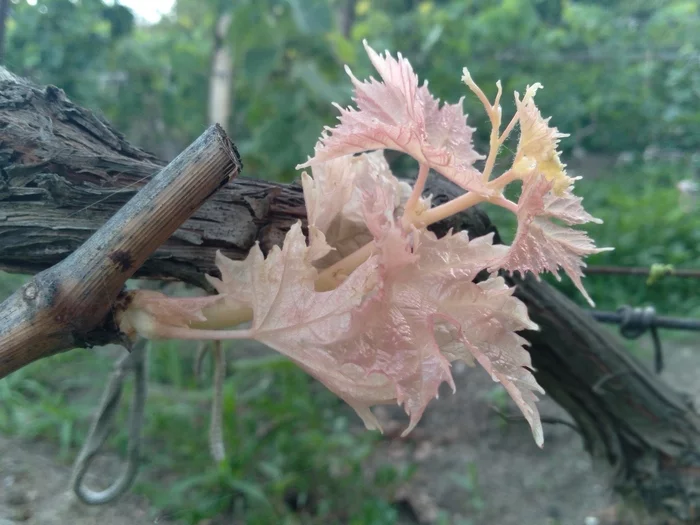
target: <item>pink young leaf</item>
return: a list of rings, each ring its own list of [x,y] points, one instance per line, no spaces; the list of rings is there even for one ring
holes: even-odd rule
[[[371,78],[366,82],[361,82],[346,68],[355,88],[355,101],[358,107],[344,109],[338,106],[340,124],[334,128],[326,128],[315,150],[315,156],[296,168],[303,168],[341,156],[376,149],[393,149],[410,155],[420,163],[429,166],[465,189],[489,193],[482,183],[479,172],[472,166],[473,162],[482,158],[473,148],[472,139],[473,128],[466,126],[466,117],[461,110],[461,103],[439,107],[439,100],[432,98],[426,85],[418,87],[418,78],[407,59],[398,54],[396,60],[387,52],[384,57],[376,53],[365,41],[365,48],[373,64],[382,77],[383,83]]]
[[[538,328],[529,319],[524,304],[512,296],[513,289],[508,287],[500,276],[478,283],[464,283],[454,286],[439,297],[446,316],[460,330],[463,347],[450,347],[451,352],[442,351],[450,361],[458,359],[468,362],[474,357],[491,376],[493,380],[501,383],[522,412],[531,427],[536,443],[541,447],[543,443],[543,431],[535,403],[537,399],[534,392],[545,393],[533,377],[530,355],[524,348],[527,341],[515,333],[520,330]]]
[[[559,219],[569,224],[581,224],[587,222],[600,222],[583,210],[578,199],[569,192],[564,192],[560,198],[549,193],[555,183],[548,181],[543,175],[524,181],[523,190],[518,203],[518,228],[514,242],[504,257],[491,263],[490,269],[495,270],[500,268],[513,272],[517,271],[523,274],[530,271],[537,275],[545,271],[551,272],[559,279],[558,268],[562,268],[572,280],[590,304],[595,305],[581,282],[583,275],[581,269],[586,267],[582,257],[610,250],[612,248],[596,248],[593,242],[584,231],[579,231],[552,223],[550,218]]]
[[[543,215],[558,219],[570,225],[584,224],[590,222],[598,224],[603,224],[602,220],[592,216],[583,208],[582,203],[583,198],[575,196],[572,192],[572,186],[563,192],[561,196],[554,195],[551,191],[544,195],[543,202],[544,206]]]
[[[561,138],[569,136],[548,125],[551,118],[544,119],[534,101],[534,97],[538,89],[542,88],[542,84],[528,86],[521,102],[516,92],[516,103],[521,133],[516,156],[515,171],[525,178],[542,174],[549,181],[553,183],[553,190],[555,194],[559,195],[571,185],[573,179],[567,176],[564,165],[560,159],[560,155],[557,149]]]
[[[381,290],[353,315],[353,324],[361,327],[355,336],[339,343],[334,349],[344,365],[353,364],[369,374],[385,375],[396,388],[396,398],[410,416],[410,423],[404,434],[410,432],[419,421],[429,401],[437,395],[439,387],[444,381],[454,387],[447,361],[459,359],[471,364],[474,357],[495,380],[501,381],[532,426],[536,441],[541,445],[542,433],[532,391],[541,391],[529,369],[529,355],[522,347],[524,340],[514,333],[518,330],[537,327],[528,319],[526,307],[512,296],[512,292],[500,277],[477,284],[471,282],[492,258],[507,248],[490,244],[490,239],[480,239],[470,242],[466,234],[448,235],[439,241],[431,232],[421,232],[419,241],[415,243],[414,262],[398,267],[387,263],[386,258],[393,258],[394,247],[388,255],[381,249],[380,264],[384,274]]]
[[[329,253],[333,248],[327,243],[326,234],[330,226],[338,216],[350,199],[354,190],[355,169],[360,157],[345,156],[333,159],[323,164],[316,165],[312,167],[313,179],[307,172],[302,173],[302,185],[306,207],[309,230],[309,245],[313,252],[312,258],[315,260],[320,259]]]
[[[384,197],[384,211],[397,217],[403,213],[403,206],[408,199],[412,189],[406,182],[400,181],[393,175],[381,149],[356,156],[349,155],[324,163],[312,166],[313,179],[304,172],[303,179],[305,198],[307,203],[310,235],[310,246],[325,244],[316,239],[323,239],[333,250],[315,264],[316,268],[324,268],[334,263],[358,249],[373,239],[365,221],[364,200],[364,193],[379,191]],[[422,206],[430,207],[430,199],[422,199]],[[350,188],[349,196],[344,193],[349,182]]]
[[[501,381],[531,424],[536,441],[541,445],[541,429],[532,391],[540,390],[528,369],[529,357],[515,331],[536,326],[529,321],[526,310],[499,277],[476,285],[472,281],[495,257],[502,256],[507,247],[493,245],[491,236],[469,241],[466,233],[450,234],[438,240],[431,232],[403,232],[391,210],[394,196],[390,185],[371,185],[370,180],[361,178],[357,183],[363,195],[363,206],[367,227],[374,235],[377,255],[355,271],[334,291],[320,294],[313,290],[313,277],[305,277],[308,267],[302,252],[307,249],[300,233],[290,232],[282,251],[272,252],[265,261],[260,255],[249,265],[254,275],[275,275],[274,285],[252,281],[255,291],[252,336],[290,357],[353,407],[370,429],[379,426],[369,407],[377,404],[399,402],[411,417],[406,434],[418,423],[429,401],[434,398],[443,381],[454,387],[448,360],[460,359],[470,363],[475,358],[496,380]],[[274,303],[267,302],[263,296],[274,295]]]
[[[427,144],[424,144],[423,149],[426,158],[431,167],[463,188],[467,189],[476,187],[475,181],[481,175],[472,165],[477,161],[486,158],[474,150],[472,136],[475,129],[467,126],[465,116],[462,108],[464,96],[455,104],[444,103],[440,108],[440,100],[433,97],[426,83],[418,89],[418,97],[424,109]]]
[[[380,428],[368,407],[375,404],[391,402],[395,397],[395,391],[383,376],[368,377],[364,370],[351,366],[343,367],[332,352],[339,342],[351,337],[358,328],[352,324],[352,312],[359,307],[376,279],[376,257],[362,264],[335,289],[328,292],[315,292],[314,285],[317,273],[309,261],[307,244],[298,222],[289,230],[282,249],[274,247],[265,259],[257,245],[241,263],[250,275],[248,279],[239,279],[234,283],[224,283],[226,292],[235,296],[239,293],[235,285],[248,281],[250,290],[250,305],[253,311],[253,319],[249,336],[286,355],[356,409],[369,428]]]
[[[504,256],[508,247],[492,244],[493,234],[470,241],[466,232],[449,233],[441,239],[429,232],[404,233],[391,216],[381,213],[384,204],[381,192],[365,192],[365,207],[368,226],[375,236],[382,279],[381,287],[374,296],[353,314],[353,324],[360,327],[356,336],[339,343],[334,350],[344,364],[354,364],[370,374],[384,374],[396,387],[396,397],[410,416],[409,433],[419,421],[428,402],[437,395],[439,386],[444,382],[454,386],[447,362],[459,359],[471,364],[475,357],[495,380],[501,381],[531,424],[537,443],[542,444],[542,431],[532,391],[541,391],[530,371],[529,354],[521,347],[524,342],[514,331],[537,328],[528,318],[526,306],[512,296],[512,292],[500,277],[476,284],[472,281],[495,258]]]
[[[432,234],[424,234],[418,249],[420,260],[417,265],[426,290],[431,293],[440,306],[440,312],[444,321],[457,329],[463,346],[455,346],[443,338],[441,346],[442,353],[451,361],[458,359],[470,363],[473,356],[495,380],[500,381],[522,411],[531,426],[537,443],[542,446],[542,430],[532,391],[542,391],[529,370],[531,364],[529,354],[522,348],[526,341],[514,333],[524,329],[537,329],[536,325],[529,319],[526,306],[512,295],[513,289],[507,287],[502,278],[491,278],[476,285],[473,281],[494,257],[504,255],[508,248],[502,245],[492,245],[493,234],[469,240],[465,231],[454,234],[449,234],[439,240]]]
[[[215,257],[215,263],[222,275],[221,279],[208,275],[204,275],[208,281],[217,291],[220,295],[230,295],[231,289],[236,290],[236,300],[241,304],[250,305],[252,301],[252,297],[253,291],[251,287],[251,277],[246,265],[241,261],[232,260],[226,257],[218,250]]]

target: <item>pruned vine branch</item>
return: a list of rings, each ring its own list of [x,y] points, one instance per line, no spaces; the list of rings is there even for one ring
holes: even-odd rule
[[[166,164],[148,153],[133,146],[107,122],[95,114],[71,102],[60,89],[52,86],[39,87],[12,76],[0,68],[0,239],[0,268],[11,272],[33,274],[51,267],[70,255],[127,202]],[[202,275],[214,269],[214,256],[217,248],[233,258],[245,256],[252,245],[258,240],[264,250],[280,242],[291,223],[306,216],[300,188],[261,181],[238,178],[215,193],[161,246],[136,270],[135,277],[179,280],[209,289]]]
[[[241,167],[240,159],[233,144],[219,126],[212,126],[189,147],[156,175],[147,179],[136,194],[107,220],[83,243],[69,254],[39,273],[0,306],[0,378],[35,360],[76,347],[103,343],[118,338],[118,333],[110,314],[125,283],[162,244],[210,197],[239,174]],[[27,260],[22,248],[39,242],[44,253],[53,251],[47,237],[59,238],[65,234],[64,225],[54,215],[44,226],[34,230],[40,240],[16,224],[17,211],[23,208],[22,202],[35,201],[37,195],[44,195],[44,206],[62,211],[60,195],[72,193],[60,175],[72,159],[81,158],[87,164],[108,163],[109,158],[90,158],[91,146],[85,139],[98,134],[122,151],[126,163],[135,150],[120,141],[107,125],[83,110],[75,110],[58,89],[50,86],[39,92],[31,86],[11,79],[5,81],[0,89],[3,94],[0,141],[3,145],[2,162],[2,180],[3,252],[16,261]],[[63,115],[72,115],[73,137],[80,140],[59,145],[65,125],[52,114],[35,114],[33,119],[27,115],[29,108],[36,107],[36,96],[49,107],[63,104],[68,106]],[[91,178],[89,173],[70,169],[74,177]],[[88,192],[96,183],[84,180],[83,190]],[[149,162],[150,170],[157,166]]]

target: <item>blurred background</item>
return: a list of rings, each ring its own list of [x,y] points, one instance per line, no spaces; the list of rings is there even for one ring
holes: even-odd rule
[[[222,123],[243,154],[246,177],[292,182],[300,175],[293,167],[310,155],[324,125],[334,125],[337,112],[331,103],[351,104],[351,85],[343,67],[346,63],[360,80],[374,74],[361,43],[364,38],[375,49],[403,53],[437,97],[453,102],[462,97],[479,149],[484,152],[490,130],[480,104],[459,80],[465,65],[490,98],[501,79],[505,122],[514,112],[512,93],[539,81],[538,106],[567,137],[561,143],[570,174],[584,177],[575,185],[589,211],[606,222],[587,228],[598,246],[615,246],[615,251],[588,258],[589,264],[634,267],[669,264],[679,269],[700,269],[700,1],[677,0],[1,0],[0,58],[5,67],[38,83],[58,85],[75,102],[102,114],[134,144],[170,161],[214,120]],[[143,469],[131,494],[107,510],[64,508],[65,514],[40,514],[63,482],[86,435],[91,415],[119,349],[81,350],[37,362],[0,382],[0,491],[14,484],[34,497],[7,510],[9,519],[34,523],[342,523],[534,524],[603,523],[611,500],[606,478],[593,470],[576,433],[564,425],[547,426],[545,451],[536,449],[527,429],[500,416],[511,405],[504,392],[479,370],[458,371],[458,393],[430,404],[424,421],[408,441],[363,431],[354,414],[293,366],[260,347],[231,345],[225,396],[227,461],[215,466],[207,450],[207,430],[211,380],[193,375],[194,344],[152,344]],[[687,317],[700,316],[700,280],[666,277],[650,284],[643,276],[590,274],[584,283],[600,309],[653,305],[660,314]],[[663,332],[669,378],[694,396],[700,387],[687,372],[700,364],[700,347],[684,333]],[[112,457],[103,468],[112,475],[126,448],[127,432],[119,429],[109,443]],[[26,277],[0,273],[0,299],[12,292]],[[513,219],[489,209],[507,241],[513,236]],[[643,339],[629,344],[630,352],[648,362],[651,347]],[[583,306],[571,283],[549,280]],[[559,408],[545,399],[542,413],[567,419]],[[382,414],[391,429],[394,413]]]

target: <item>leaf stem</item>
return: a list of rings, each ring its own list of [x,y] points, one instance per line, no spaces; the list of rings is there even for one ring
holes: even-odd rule
[[[500,198],[490,200],[489,202],[493,204],[507,209],[513,213],[517,215],[518,209],[518,204],[502,196],[498,197]]]
[[[331,266],[320,272],[315,284],[316,291],[328,291],[333,289],[348,275],[371,256],[375,243],[371,241],[343,259]]]
[[[497,82],[498,91],[494,105],[485,107],[490,120],[492,128],[490,135],[490,141],[489,152],[482,175],[482,180],[486,183],[490,179],[501,144],[499,135],[501,122],[501,108],[498,104],[502,94],[501,82]],[[476,86],[472,81],[472,85]]]
[[[418,227],[425,227],[458,213],[481,202],[488,201],[517,213],[517,204],[504,198],[501,194],[489,198],[474,192],[470,192],[448,202],[426,211],[419,216],[410,217],[410,225]],[[316,283],[316,291],[326,291],[334,288],[342,278],[348,275],[371,256],[374,243],[372,241],[320,273]],[[517,178],[516,172],[509,170],[487,184],[490,189],[498,191]]]
[[[236,306],[238,307],[227,306],[223,308],[218,304],[203,308],[202,313],[206,318],[206,321],[197,321],[190,323],[190,327],[197,329],[224,329],[233,327],[249,321],[253,318],[253,310],[247,306]]]
[[[405,206],[403,218],[404,221],[408,221],[411,216],[415,215],[415,208],[419,200],[422,195],[429,172],[429,165],[420,163],[419,172],[416,180],[414,184],[413,190]]]
[[[513,169],[509,169],[494,180],[490,182],[490,186],[496,189],[502,190],[506,186],[518,178],[517,173]]]
[[[249,329],[237,330],[229,330],[201,329],[168,325],[153,320],[150,329],[150,338],[167,339],[198,340],[250,339],[254,338],[255,332]]]
[[[448,202],[426,211],[420,217],[420,224],[414,224],[418,226],[426,227],[434,223],[444,219],[486,200],[488,198],[474,192],[469,192]]]
[[[517,111],[501,135],[499,139],[499,148],[509,136],[512,131],[519,120],[519,114]]]
[[[502,143],[500,135],[499,135],[501,123],[502,110],[500,106],[500,101],[502,94],[502,85],[500,81],[496,82],[497,92],[493,105],[489,100],[481,88],[473,80],[467,68],[464,68],[462,80],[479,99],[483,105],[489,118],[492,127],[490,135],[489,151],[482,175],[482,179],[484,183],[488,182],[494,167],[498,151]]]

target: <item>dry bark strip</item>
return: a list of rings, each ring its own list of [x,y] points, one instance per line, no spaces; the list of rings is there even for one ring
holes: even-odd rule
[[[687,400],[627,353],[620,340],[598,325],[591,316],[544,282],[509,277],[541,332],[526,332],[537,378],[550,396],[566,409],[582,433],[585,446],[597,462],[606,467],[616,489],[631,502],[657,517],[656,523],[697,523],[700,500],[700,417]],[[59,277],[79,282],[67,260],[80,264],[72,254],[104,224],[164,165],[161,161],[131,145],[104,120],[70,102],[60,90],[51,86],[44,88],[3,76],[0,72],[0,267],[14,272],[35,273],[57,266],[67,272]],[[141,260],[130,261],[128,272],[136,277],[174,279],[207,288],[202,276],[204,272],[216,273],[213,261],[217,248],[233,258],[242,259],[257,240],[264,249],[280,243],[292,222],[306,218],[301,187],[237,178],[215,193],[141,265]],[[60,322],[53,320],[58,334],[50,343],[31,342],[46,347],[84,344],[116,337],[114,329],[102,324],[95,327],[99,335],[65,338],[65,324],[76,322],[69,308]],[[473,237],[497,230],[480,210],[472,210],[436,227],[438,235],[450,227],[468,230]],[[430,188],[438,202],[454,196],[455,188],[448,184],[433,182]],[[25,287],[20,294],[45,296],[43,273],[34,278],[35,289]],[[0,378],[16,367],[0,345]],[[22,314],[11,319],[22,325],[29,314],[28,305],[9,303]],[[63,292],[61,298],[72,295],[68,304],[80,303],[75,287]],[[122,264],[118,258],[112,267],[93,265],[94,271],[112,272]],[[41,357],[34,347],[15,348],[13,355],[28,352]],[[82,311],[91,320],[104,315],[104,304],[98,312]],[[7,318],[7,302],[0,312],[0,319]]]
[[[0,68],[0,239],[0,269],[20,273],[35,273],[50,267],[71,254],[145,185],[165,164],[150,154],[131,145],[102,118],[70,102],[60,89],[52,86],[40,87],[4,77]],[[213,195],[135,272],[137,277],[176,279],[207,288],[203,273],[214,269],[214,256],[217,248],[233,258],[245,256],[257,240],[264,250],[280,242],[293,221],[306,218],[301,188],[238,178]]]

